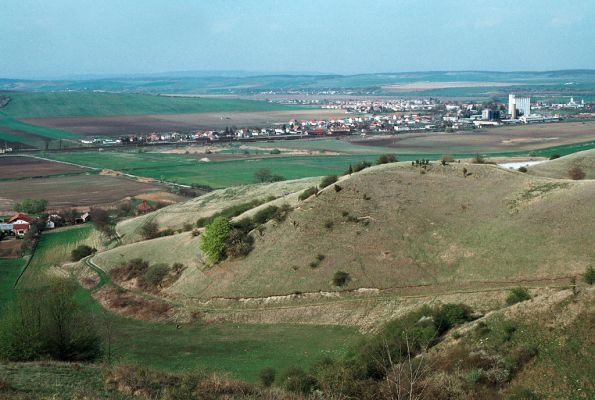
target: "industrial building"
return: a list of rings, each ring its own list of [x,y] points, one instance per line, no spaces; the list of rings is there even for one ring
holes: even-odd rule
[[[516,119],[521,112],[525,116],[529,116],[531,113],[531,102],[530,97],[518,97],[514,94],[509,94],[508,112],[511,116],[511,118]]]

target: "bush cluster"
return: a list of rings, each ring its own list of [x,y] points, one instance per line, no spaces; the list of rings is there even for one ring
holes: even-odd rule
[[[14,302],[8,305],[0,322],[0,359],[11,361],[29,361],[50,359],[64,361],[91,361],[101,357],[101,339],[93,322],[73,297],[78,285],[72,281],[63,279],[54,279],[45,287],[37,288],[33,291],[18,291],[17,297]]]
[[[44,199],[25,199],[20,202],[15,203],[14,207],[14,211],[34,214],[38,214],[43,212],[47,207],[48,201]]]
[[[122,281],[128,281],[136,278],[139,286],[145,288],[154,289],[160,286],[163,281],[169,274],[171,270],[168,264],[160,263],[151,265],[146,261],[140,258],[135,258],[123,263],[118,267],[113,269],[109,272],[111,278]],[[180,264],[175,264],[179,267],[177,272],[181,272]]]
[[[356,164],[353,168],[353,172],[358,172],[371,166],[372,164],[371,162],[367,161],[360,161],[360,162]]]
[[[511,290],[506,300],[507,305],[512,305],[523,301],[530,300],[531,296],[526,288],[520,287]]]
[[[389,163],[393,163],[398,161],[397,157],[393,154],[386,154],[384,155],[380,155],[378,159],[377,160],[377,164],[380,165]]]
[[[204,227],[213,222],[214,219],[218,217],[223,217],[227,219],[230,219],[240,215],[247,211],[267,202],[275,200],[275,196],[271,196],[264,199],[257,199],[249,202],[236,205],[226,208],[219,212],[212,215],[213,216],[200,218],[196,221],[196,226],[200,228]]]
[[[97,250],[87,245],[79,245],[78,247],[72,250],[71,255],[71,260],[74,261],[78,261],[82,259],[83,258],[95,253]]]
[[[585,178],[586,174],[580,167],[576,166],[575,166],[570,169],[569,168],[568,174],[569,178],[573,180],[581,180]]]
[[[337,175],[328,175],[323,178],[319,186],[320,188],[321,189],[326,187],[336,182],[337,182],[338,178]]]
[[[305,190],[299,195],[298,199],[301,201],[303,201],[314,195],[316,195],[318,192],[318,188],[315,186],[313,186]]]

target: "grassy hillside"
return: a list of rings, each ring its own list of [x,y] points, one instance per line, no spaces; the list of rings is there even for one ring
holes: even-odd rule
[[[270,184],[261,184],[247,185],[217,190],[191,200],[166,207],[145,215],[122,221],[117,225],[117,229],[124,243],[130,243],[141,239],[139,231],[144,224],[150,221],[156,222],[162,230],[167,228],[175,230],[181,229],[187,223],[195,224],[198,219],[207,217],[230,207],[241,205],[255,200],[266,201],[269,197],[280,198],[278,202],[294,193],[316,184],[320,181],[320,178],[306,178],[297,180],[277,182]]]
[[[162,114],[208,112],[257,111],[286,110],[291,108],[285,106],[266,102],[235,99],[215,98],[193,98],[169,97],[141,94],[89,92],[83,91],[79,92],[32,92],[10,93],[11,101],[6,107],[2,108],[1,113],[14,118],[87,116],[115,115]]]
[[[59,267],[64,263],[70,261],[71,251],[80,245],[85,244],[100,249],[102,244],[102,238],[100,233],[94,230],[92,225],[88,224],[58,229],[55,231],[50,231],[42,234],[30,264],[19,282],[19,287],[23,287],[34,286],[44,281],[44,274],[53,267]]]
[[[504,170],[491,165],[431,165],[423,175],[420,169],[406,164],[369,168],[341,182],[342,190],[337,192],[330,187],[319,195],[300,204],[283,223],[268,223],[263,233],[255,236],[255,249],[244,259],[223,262],[215,266],[187,270],[181,279],[168,290],[170,294],[203,298],[284,295],[293,293],[343,290],[332,286],[333,275],[339,270],[349,273],[351,280],[343,289],[368,288],[382,289],[412,285],[472,285],[485,281],[549,279],[583,271],[595,257],[595,249],[590,244],[595,230],[594,209],[595,184],[590,181],[555,181]],[[97,263],[108,269],[126,254],[115,251],[103,253]],[[153,242],[136,243],[138,253],[157,251]],[[463,168],[467,169],[467,177],[463,177]]]
[[[585,179],[595,179],[595,149],[575,153],[561,157],[557,159],[549,161],[545,163],[536,165],[528,168],[528,173],[539,176],[562,179],[568,179],[569,177],[568,173],[571,168],[578,167],[586,173]]]

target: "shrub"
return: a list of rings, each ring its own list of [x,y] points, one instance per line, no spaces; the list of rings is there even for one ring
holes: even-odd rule
[[[387,154],[383,155],[380,155],[378,159],[377,158],[377,163],[378,165],[396,162],[398,161],[395,155],[391,154]]]
[[[253,222],[258,225],[261,225],[273,219],[280,223],[285,219],[291,208],[288,204],[284,204],[284,205],[280,207],[274,206],[269,206],[260,210],[256,213],[252,219]]]
[[[351,175],[353,172],[353,168],[351,164],[350,164],[348,168],[344,174],[345,175]]]
[[[341,191],[343,189],[340,185],[336,184],[332,187],[334,187],[335,192],[337,192],[337,193]]]
[[[78,261],[82,259],[83,258],[95,253],[97,251],[96,249],[86,245],[79,245],[78,247],[72,250],[71,255],[71,260],[74,261]]]
[[[136,278],[144,278],[144,276],[149,267],[149,263],[140,258],[130,259],[127,263],[122,263],[122,265],[116,268],[112,269],[109,273],[112,278],[125,281],[130,280]]]
[[[274,155],[281,154],[281,151],[280,150],[275,148],[276,149],[271,150],[270,153],[270,154]]]
[[[302,368],[292,367],[283,372],[279,378],[280,384],[288,391],[301,394],[309,394],[318,388],[318,383],[314,377],[306,373]]]
[[[318,188],[315,186],[313,186],[305,190],[299,195],[298,199],[301,201],[303,201],[314,195],[318,193]]]
[[[580,180],[584,179],[586,175],[584,171],[583,171],[580,167],[577,166],[573,167],[568,171],[568,175],[570,179],[576,180]]]
[[[527,289],[522,287],[518,287],[511,290],[506,300],[507,305],[512,305],[523,301],[530,300],[531,296]]]
[[[207,258],[209,262],[216,263],[220,261],[225,257],[226,241],[228,238],[231,231],[231,226],[228,220],[222,217],[217,217],[211,224],[207,225],[204,233],[201,237],[200,248]]]
[[[482,376],[482,371],[479,369],[475,368],[469,371],[468,371],[466,375],[465,374],[465,379],[470,385],[474,385],[479,382]]]
[[[144,279],[149,286],[155,287],[159,286],[163,280],[168,274],[170,270],[169,265],[162,263],[157,263],[159,264],[154,264],[150,266],[147,270],[144,275]]]
[[[195,237],[199,236],[200,234],[200,233],[199,229],[195,228],[192,231],[192,236]]]
[[[334,223],[333,221],[329,220],[328,220],[324,222],[324,227],[329,231],[331,231],[333,229]]]
[[[254,238],[241,229],[233,228],[229,234],[225,242],[225,252],[228,257],[233,258],[239,258],[247,256],[252,250],[254,241]]]
[[[265,199],[259,199],[237,205],[232,206],[225,209],[208,217],[199,218],[196,223],[198,228],[204,227],[212,222],[216,218],[220,216],[230,219],[240,215],[247,211],[267,202],[274,200],[276,198],[273,196]]]
[[[336,182],[337,182],[338,178],[337,175],[328,175],[323,178],[319,186],[320,188],[321,189],[326,187]]]
[[[504,342],[509,342],[512,338],[514,334],[517,330],[517,328],[516,324],[512,321],[505,321],[502,326],[501,339]]]
[[[526,167],[521,167],[517,169],[519,170],[517,171],[524,173],[526,173],[528,171]]]
[[[471,309],[467,306],[463,304],[445,304],[433,311],[433,317],[434,323],[439,334],[446,332],[454,326],[465,323],[470,320]]]
[[[472,160],[472,163],[477,164],[485,164],[485,158],[478,153],[476,153],[476,154]]]
[[[142,225],[140,232],[142,237],[145,239],[153,239],[159,237],[159,229],[157,223],[153,222],[154,221],[149,221]]]
[[[8,306],[0,322],[0,359],[12,361],[26,361],[52,359],[62,361],[89,361],[97,359],[101,353],[101,340],[92,321],[79,303],[73,298],[77,287],[76,283],[70,280],[62,279],[52,279],[47,287],[39,287],[32,291],[18,291],[15,301]]]
[[[592,267],[594,266],[589,266],[583,275],[583,281],[588,284],[591,285],[595,282],[595,269]]]
[[[561,157],[560,156],[559,154],[554,154],[550,156],[549,159],[549,160],[553,160]]]
[[[276,375],[276,371],[272,368],[263,368],[259,373],[259,379],[262,385],[266,387],[269,387],[274,383]]]
[[[341,287],[347,285],[351,280],[349,273],[342,271],[337,271],[333,276],[333,284],[336,286]]]
[[[358,172],[371,166],[372,165],[370,162],[366,161],[360,161],[360,162],[356,164],[353,168],[353,172]]]

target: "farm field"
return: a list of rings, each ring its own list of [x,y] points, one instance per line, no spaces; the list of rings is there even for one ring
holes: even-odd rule
[[[258,170],[264,168],[270,169],[273,174],[280,175],[287,179],[296,179],[344,172],[350,164],[354,164],[362,160],[374,160],[375,156],[365,155],[314,156],[296,156],[223,161],[201,162],[194,157],[173,154],[159,153],[100,152],[77,152],[75,153],[49,153],[45,156],[53,159],[98,168],[108,168],[140,176],[153,178],[158,180],[162,178],[168,181],[186,184],[200,184],[218,188],[251,183],[255,183],[254,173]]]
[[[101,116],[103,115],[59,117],[30,118],[22,119],[28,123],[64,130],[84,135],[92,135],[115,136],[119,135],[171,131],[192,132],[197,130],[220,129],[233,126],[242,127],[259,127],[271,125],[275,123],[287,123],[292,119],[317,119],[342,117],[345,113],[331,110],[313,109],[281,110],[273,108],[273,111],[256,110],[252,111],[234,111],[234,107],[215,112],[204,112],[165,114],[162,112],[158,114]]]
[[[13,209],[14,203],[27,198],[43,198],[48,200],[48,209],[55,209],[73,207],[86,207],[111,204],[127,197],[149,193],[160,192],[166,190],[163,185],[141,182],[123,177],[98,175],[94,173],[75,175],[46,177],[41,179],[31,178],[16,180],[8,180],[0,182],[0,211],[8,213]]]
[[[529,151],[551,147],[586,142],[595,142],[595,121],[580,123],[560,123],[528,125],[508,127],[500,127],[465,133],[439,134],[405,134],[396,136],[380,137],[374,137],[352,140],[353,145],[391,148],[399,154],[428,153],[451,154],[480,152],[478,153]]]
[[[5,179],[15,179],[31,177],[44,177],[52,175],[74,174],[89,171],[76,166],[39,159],[31,157],[19,156],[0,156],[0,180]]]
[[[8,117],[16,118],[59,117],[121,115],[167,114],[214,112],[223,112],[287,110],[292,107],[261,101],[254,101],[231,98],[218,98],[176,97],[126,93],[109,93],[82,91],[80,92],[11,92],[7,94],[11,99],[10,103],[2,109],[1,113]]]

